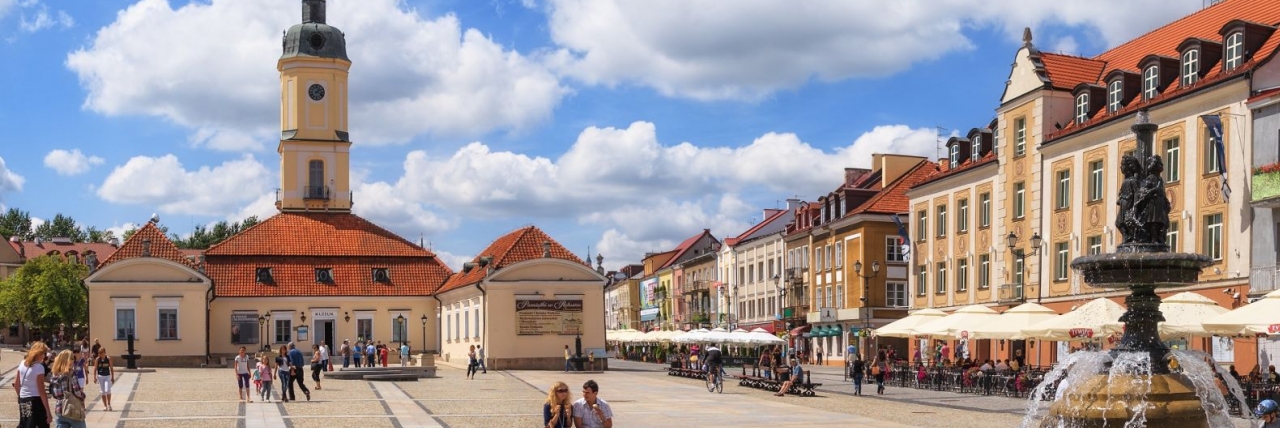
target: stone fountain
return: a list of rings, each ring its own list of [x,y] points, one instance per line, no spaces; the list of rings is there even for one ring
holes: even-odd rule
[[[1114,253],[1084,256],[1074,260],[1071,265],[1091,286],[1112,289],[1128,289],[1132,292],[1126,299],[1127,312],[1120,319],[1125,325],[1123,338],[1113,350],[1095,355],[1094,364],[1077,364],[1088,372],[1071,374],[1066,366],[1056,376],[1070,380],[1065,398],[1054,402],[1042,426],[1087,427],[1208,427],[1211,421],[1225,419],[1224,403],[1207,404],[1205,382],[1182,373],[1172,373],[1169,366],[1170,350],[1159,338],[1157,324],[1163,320],[1156,289],[1183,286],[1197,282],[1200,271],[1213,262],[1205,255],[1170,252],[1166,242],[1170,208],[1164,185],[1162,159],[1152,153],[1153,135],[1158,126],[1149,123],[1147,113],[1141,110],[1132,128],[1137,142],[1135,153],[1121,158],[1121,171],[1124,176],[1120,189],[1115,227],[1125,238]],[[1047,376],[1044,383],[1055,380]],[[1215,400],[1223,401],[1220,393]]]

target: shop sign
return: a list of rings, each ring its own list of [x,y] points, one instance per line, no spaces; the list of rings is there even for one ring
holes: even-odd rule
[[[582,326],[583,305],[581,300],[547,300],[516,299],[517,335],[540,335],[547,334],[570,335],[580,334]]]

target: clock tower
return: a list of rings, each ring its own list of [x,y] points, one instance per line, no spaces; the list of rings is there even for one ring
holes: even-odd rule
[[[276,205],[282,211],[326,211],[349,212],[352,204],[352,194],[349,181],[349,150],[351,145],[348,132],[348,73],[351,63],[346,54],[345,37],[341,31],[325,23],[326,0],[302,0],[302,22],[289,28],[283,36],[283,53],[278,61],[281,89],[281,134],[279,146],[281,180]]]

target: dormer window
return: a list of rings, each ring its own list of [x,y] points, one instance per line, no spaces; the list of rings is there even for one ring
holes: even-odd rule
[[[1233,70],[1241,65],[1243,58],[1243,42],[1244,36],[1242,32],[1234,32],[1227,36],[1225,43],[1225,51],[1224,68],[1227,72]]]
[[[328,284],[333,284],[334,280],[332,268],[315,268],[315,279],[317,283]]]
[[[1194,49],[1183,52],[1181,67],[1182,71],[1181,76],[1181,86],[1186,87],[1191,85],[1197,82],[1199,77],[1199,50]]]
[[[950,160],[949,158],[950,167],[954,168],[959,165],[960,159],[960,149],[959,144],[953,144],[950,148]]]
[[[1114,113],[1118,111],[1123,107],[1122,103],[1123,95],[1123,81],[1119,79],[1109,82],[1108,89],[1108,113]]]
[[[1157,65],[1153,65],[1146,68],[1143,72],[1143,96],[1144,100],[1150,100],[1159,95],[1158,89],[1160,81],[1159,78],[1159,68]]]
[[[1076,104],[1075,115],[1077,124],[1082,124],[1088,120],[1089,116],[1089,92],[1085,92],[1078,95],[1076,99]]]
[[[390,283],[389,270],[388,268],[372,268],[372,278],[374,282],[383,283]]]
[[[981,135],[977,135],[972,141],[971,152],[971,160],[975,162],[981,158],[982,143],[982,139]]]
[[[272,274],[272,269],[268,267],[257,267],[255,273],[255,279],[257,283],[262,284],[271,284],[274,282]]]

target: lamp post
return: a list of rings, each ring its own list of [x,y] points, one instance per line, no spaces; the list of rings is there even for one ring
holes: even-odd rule
[[[1031,256],[1038,256],[1041,248],[1042,239],[1038,234],[1033,232],[1030,242],[1032,248],[1030,254],[1017,247],[1019,237],[1014,232],[1010,232],[1006,237],[1006,242],[1007,248],[1010,252],[1012,257],[1020,261],[1022,261]],[[1018,287],[1025,287],[1026,269],[1024,261],[1023,266],[1022,273],[1019,279]],[[1039,281],[1037,283],[1037,303],[1040,303],[1042,299],[1042,287]],[[1024,288],[1019,294],[1022,302],[1026,301]]]
[[[267,347],[265,343],[265,330],[266,318],[262,316],[258,316],[258,320],[260,327],[260,346],[264,351]]]
[[[401,345],[404,346],[406,341],[405,332],[406,334],[406,319],[403,314],[399,314],[396,319],[400,328]]]
[[[422,354],[426,354],[426,349],[425,345],[426,343],[425,336],[428,319],[424,312],[421,318],[422,326],[422,342],[423,346],[422,350]]]
[[[862,306],[861,310],[863,317],[863,330],[859,346],[864,353],[867,353],[867,342],[866,338],[870,335],[867,333],[870,328],[870,315],[869,284],[870,280],[878,275],[880,268],[878,260],[873,261],[870,275],[861,275],[863,265],[860,260],[855,262],[854,266],[855,274],[863,279],[863,293],[860,299]]]

